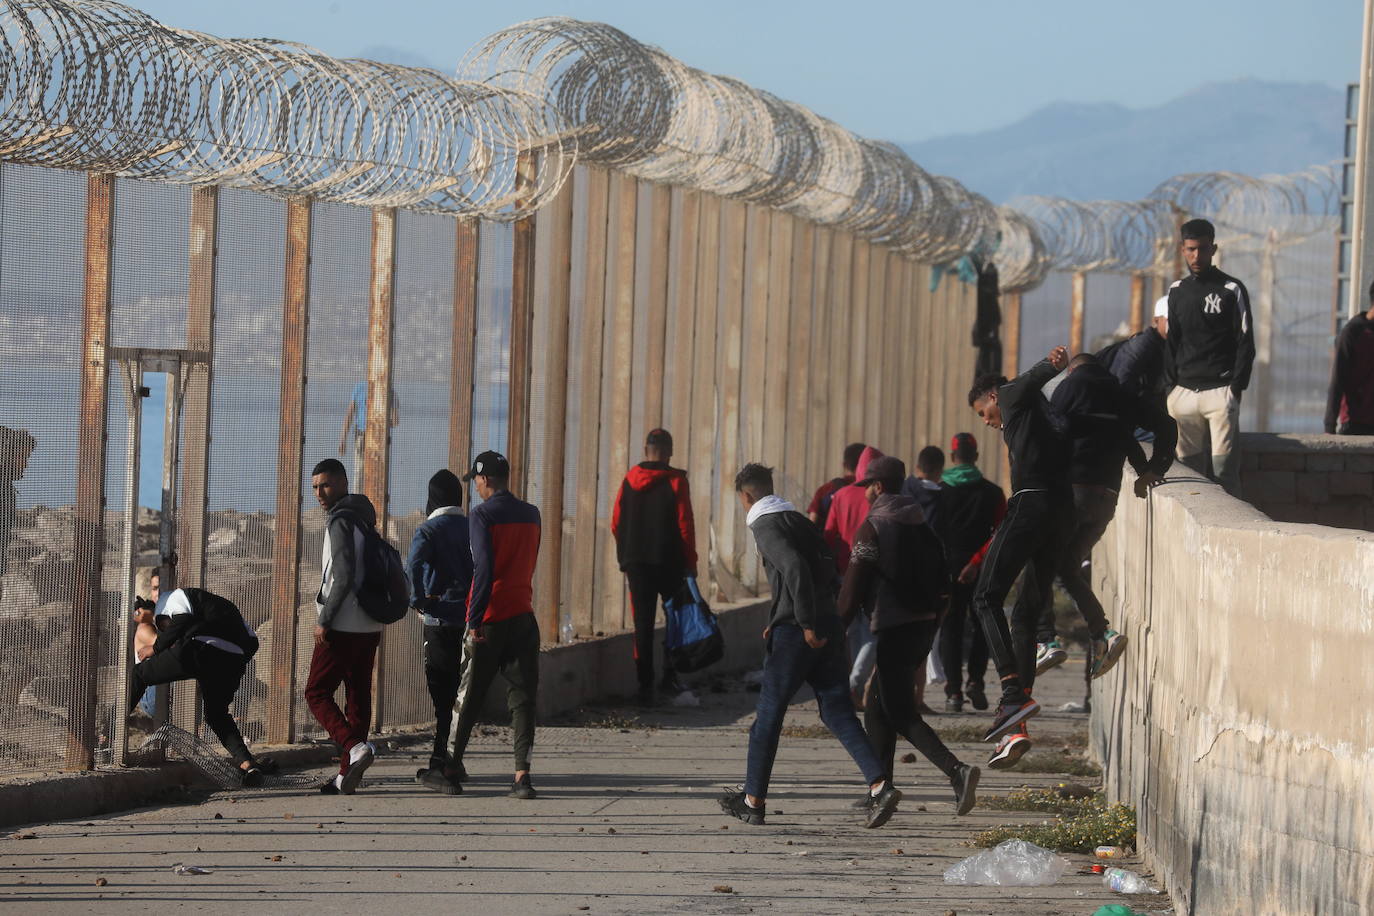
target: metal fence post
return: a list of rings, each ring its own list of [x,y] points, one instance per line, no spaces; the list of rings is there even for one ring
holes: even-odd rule
[[[478,279],[478,259],[480,224],[476,219],[459,219],[456,228],[454,269],[455,273],[451,344],[452,348],[451,369],[448,464],[450,469],[461,476],[474,458],[471,439],[474,361]]]
[[[535,589],[536,611],[544,641],[553,644],[560,643],[565,489],[566,420],[569,393],[566,383],[569,360],[571,270],[573,223],[573,186],[570,181],[545,209],[542,219],[548,231],[548,250],[541,253],[548,269],[548,291],[546,301],[536,306],[547,310],[548,345],[544,355],[549,383],[545,393],[543,478],[538,489],[542,523],[542,556],[536,570]]]
[[[1146,321],[1145,313],[1146,307],[1145,297],[1146,280],[1143,272],[1137,271],[1132,274],[1130,280],[1130,304],[1129,325],[1130,333],[1134,334],[1142,331]]]
[[[68,703],[66,765],[70,769],[92,769],[94,761],[98,621],[102,610],[102,572],[105,536],[104,530],[107,397],[114,219],[114,176],[89,174],[87,181],[84,264],[83,336],[77,466],[86,470],[77,476],[77,502],[74,539],[73,610],[68,672],[71,686]],[[122,712],[123,697],[117,702]]]
[[[1020,345],[1020,327],[1022,294],[1020,290],[1012,290],[1003,295],[1003,332],[1002,336],[1003,350],[1003,373],[1010,378],[1014,378],[1018,373]]]
[[[376,508],[378,532],[385,538],[388,530],[390,432],[394,414],[392,410],[392,358],[394,331],[395,270],[397,247],[397,211],[393,208],[373,210],[372,217],[369,331],[368,337],[367,412],[364,446],[362,491]],[[372,716],[374,729],[380,729],[385,722],[386,687],[386,637],[384,631],[376,655]]]
[[[602,169],[587,167],[586,235],[583,307],[576,349],[580,365],[580,385],[578,409],[577,488],[572,550],[572,618],[577,635],[590,636],[595,632],[593,607],[596,573],[598,496],[600,459],[601,372],[604,334],[609,175]]]
[[[298,198],[287,203],[286,216],[279,436],[277,474],[276,523],[273,556],[270,674],[268,679],[267,742],[273,744],[291,743],[297,733],[294,712],[297,635],[297,612],[300,601],[300,544],[302,499],[301,486],[305,431],[304,426],[311,234],[311,201]]]
[[[1071,289],[1071,300],[1069,338],[1067,344],[1070,355],[1075,355],[1083,351],[1086,296],[1086,284],[1087,274],[1083,271],[1075,271],[1072,276]]]
[[[525,497],[528,478],[533,294],[534,290],[535,216],[530,215],[516,221],[513,225],[509,375],[509,400],[507,450],[511,465],[510,489],[519,496]],[[522,193],[532,184],[535,166],[535,153],[527,151],[520,154],[517,166],[517,191]]]
[[[606,502],[597,506],[596,534],[600,559],[599,586],[595,592],[599,629],[607,631],[625,629],[629,616],[625,583],[618,564],[609,529],[609,520],[603,527],[600,513],[605,510],[608,521],[618,484],[630,461],[629,437],[631,404],[630,395],[634,338],[634,280],[637,213],[638,205],[636,180],[627,174],[613,170],[610,175],[610,192],[606,289],[606,321],[609,326],[601,369],[603,376],[602,420],[606,437],[608,475],[605,482]]]

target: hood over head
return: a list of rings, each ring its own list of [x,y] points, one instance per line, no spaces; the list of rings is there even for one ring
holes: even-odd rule
[[[329,511],[329,515],[344,514],[352,515],[369,525],[375,526],[377,519],[376,511],[367,496],[357,493],[349,493],[340,499]]]
[[[884,457],[883,452],[872,446],[866,446],[861,454],[857,463],[855,480],[860,481],[864,480],[870,463],[878,458]]]
[[[445,468],[438,471],[430,479],[428,485],[428,497],[426,507],[426,515],[430,515],[438,509],[453,506],[462,506],[463,487],[457,476],[451,471]]]

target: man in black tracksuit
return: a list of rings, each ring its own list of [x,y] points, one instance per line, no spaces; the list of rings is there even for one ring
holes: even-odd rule
[[[1076,519],[1058,567],[1059,578],[1087,623],[1094,647],[1089,671],[1095,679],[1115,665],[1126,645],[1126,637],[1110,628],[1103,607],[1094,594],[1085,564],[1115,514],[1125,459],[1129,461],[1138,476],[1135,487],[1136,496],[1144,497],[1149,487],[1161,480],[1173,462],[1177,434],[1175,423],[1154,401],[1129,395],[1108,370],[1090,354],[1078,354],[1069,363],[1064,380],[1055,388],[1050,403],[1071,443],[1071,485]],[[1052,604],[1045,603],[1037,636],[1038,674],[1063,661],[1066,654],[1057,640]],[[1141,427],[1155,435],[1153,457],[1147,461],[1133,431]]]
[[[1182,250],[1190,275],[1174,283],[1169,291],[1166,378],[1172,389],[1168,396],[1168,411],[1178,423],[1178,458],[1201,473],[1208,473],[1234,495],[1238,482],[1238,462],[1234,459],[1241,397],[1249,383],[1255,350],[1248,293],[1241,282],[1213,267],[1215,229],[1209,221],[1196,218],[1182,225]]]
[[[865,726],[883,764],[891,773],[899,734],[945,774],[956,796],[956,814],[964,815],[973,807],[980,770],[961,763],[920,715],[916,700],[918,674],[931,650],[951,585],[943,547],[915,498],[901,493],[906,476],[905,464],[894,457],[880,457],[869,464],[862,485],[872,509],[856,533],[839,600],[840,621],[847,627],[863,607],[869,614],[876,645],[876,675],[872,701],[865,708]]]
[[[1002,685],[1002,697],[985,741],[1004,735],[1039,711],[1039,704],[1030,696],[1035,674],[1035,635],[1042,606],[1049,601],[1054,572],[1061,557],[1073,516],[1068,446],[1040,389],[1068,364],[1067,350],[1060,346],[1026,372],[1009,382],[1001,376],[981,376],[969,393],[969,404],[988,426],[1002,430],[1009,455],[1012,493],[1004,520],[998,528],[982,568],[974,596],[974,609],[984,630]],[[1010,631],[1003,612],[1003,600],[1024,568],[1027,575],[1013,611]],[[1021,745],[1021,754],[1029,745],[1028,740]]]
[[[697,557],[692,506],[686,471],[669,466],[673,451],[672,436],[664,429],[654,429],[647,436],[644,450],[645,460],[628,471],[614,503],[611,528],[616,541],[618,562],[628,581],[635,633],[633,648],[641,702],[652,702],[654,694],[653,634],[659,600],[670,600],[684,588],[684,579],[696,577]],[[666,657],[659,689],[669,695],[680,693],[684,688]]]

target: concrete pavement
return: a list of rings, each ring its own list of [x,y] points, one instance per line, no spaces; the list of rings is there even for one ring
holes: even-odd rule
[[[0,839],[0,906],[23,913],[122,912],[170,909],[204,912],[574,913],[773,913],[1090,914],[1104,902],[1126,902],[1091,876],[1069,875],[1047,888],[968,888],[943,885],[942,871],[975,850],[960,845],[973,831],[1001,823],[1034,821],[1035,814],[978,810],[966,818],[953,817],[952,794],[940,773],[924,760],[897,764],[897,781],[907,794],[898,813],[885,828],[867,831],[849,805],[862,790],[862,778],[832,738],[783,737],[765,827],[752,827],[722,815],[715,801],[723,786],[741,783],[754,696],[733,683],[718,693],[702,683],[698,708],[593,709],[574,722],[540,728],[534,764],[537,801],[507,799],[511,760],[506,729],[483,727],[466,762],[473,778],[460,797],[442,797],[414,783],[414,772],[428,757],[423,744],[380,757],[359,793],[350,797],[282,789],[221,793],[194,803],[22,829],[32,839]],[[1048,709],[1081,697],[1081,660],[1045,677],[1038,693]],[[1055,748],[1085,726],[1083,714],[1047,712],[1031,728],[1040,748]],[[985,771],[980,794],[1061,781],[1063,776]],[[810,694],[790,711],[787,725],[809,733],[820,723]],[[937,717],[938,728],[987,722],[988,713]],[[953,744],[963,760],[982,763],[988,745]],[[176,862],[203,866],[213,873],[186,877],[172,873]],[[1153,898],[1155,910],[1167,908],[1167,898]],[[1088,857],[1068,856],[1078,869]]]

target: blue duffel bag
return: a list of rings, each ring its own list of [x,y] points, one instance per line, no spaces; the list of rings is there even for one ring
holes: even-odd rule
[[[684,673],[700,670],[720,660],[724,654],[724,641],[716,617],[700,593],[695,578],[687,578],[676,596],[665,602],[666,633],[665,650],[673,670]]]

